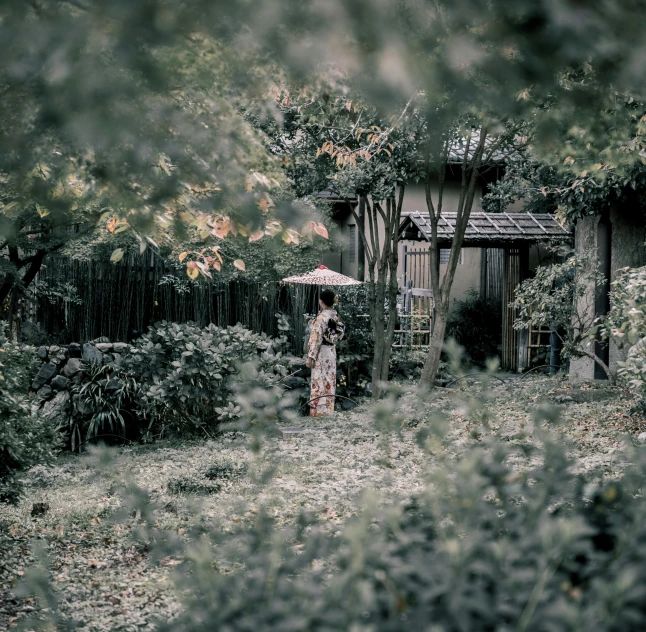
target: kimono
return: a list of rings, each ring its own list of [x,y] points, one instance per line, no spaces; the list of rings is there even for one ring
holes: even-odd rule
[[[336,386],[336,349],[334,343],[343,336],[344,326],[336,311],[331,309],[322,310],[312,323],[308,345],[308,357],[314,361],[311,374],[311,391],[310,416],[314,417],[331,415],[334,411],[334,406]],[[332,318],[333,327],[329,327]]]

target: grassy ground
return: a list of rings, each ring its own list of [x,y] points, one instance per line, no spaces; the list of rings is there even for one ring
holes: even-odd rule
[[[16,627],[37,605],[32,599],[15,599],[10,592],[34,563],[34,547],[43,548],[48,557],[61,613],[79,622],[83,630],[153,630],[156,617],[169,618],[180,606],[170,575],[180,559],[152,555],[135,535],[141,517],[135,513],[114,521],[112,517],[120,502],[117,492],[119,481],[138,484],[161,507],[152,518],[159,528],[180,538],[197,520],[203,528],[230,532],[253,519],[262,506],[281,524],[290,524],[303,508],[318,513],[333,532],[360,510],[362,494],[369,489],[377,490],[381,502],[401,502],[423,487],[428,456],[418,447],[417,436],[430,414],[449,415],[455,460],[460,459],[460,446],[475,440],[472,430],[485,417],[505,440],[514,441],[531,421],[533,411],[547,401],[562,407],[563,433],[571,441],[580,473],[600,465],[611,476],[621,470],[620,436],[634,436],[644,428],[629,413],[631,399],[617,388],[571,389],[566,382],[538,378],[491,385],[476,418],[465,402],[480,387],[463,382],[462,388],[439,390],[424,400],[421,414],[414,394],[405,395],[392,410],[381,404],[376,412],[370,402],[353,411],[316,422],[323,432],[282,438],[266,439],[259,450],[252,449],[250,436],[229,434],[210,442],[175,444],[170,443],[115,449],[108,473],[97,465],[97,455],[62,456],[52,468],[36,468],[27,475],[27,495],[17,507],[0,506],[0,629]],[[36,502],[49,506],[42,515],[32,515]],[[391,433],[385,427],[394,424],[399,432]],[[518,469],[530,465],[519,461]]]

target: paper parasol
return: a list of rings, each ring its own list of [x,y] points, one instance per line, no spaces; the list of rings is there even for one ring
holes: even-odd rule
[[[358,285],[362,283],[352,278],[330,270],[325,265],[320,265],[314,270],[302,274],[288,277],[281,280],[286,283],[294,283],[315,285],[336,286],[341,286]]]

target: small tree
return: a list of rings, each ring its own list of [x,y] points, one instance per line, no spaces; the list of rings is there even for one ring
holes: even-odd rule
[[[284,116],[284,126],[274,129],[271,136],[273,150],[284,157],[287,172],[299,195],[315,195],[328,188],[346,201],[354,217],[364,247],[368,281],[368,302],[374,337],[372,376],[373,395],[379,398],[388,379],[390,358],[397,317],[397,298],[399,290],[397,278],[399,231],[403,202],[407,183],[422,176],[418,160],[420,135],[423,130],[423,122],[413,108],[415,96],[389,113],[383,113],[340,90],[338,97],[332,96],[325,85],[318,85],[309,92],[295,97],[286,92],[281,95],[279,100]]]
[[[590,357],[603,369],[611,383],[615,381],[615,377],[606,363],[593,350],[595,345],[591,344],[599,331],[600,320],[596,315],[594,307],[596,298],[605,281],[596,264],[596,256],[587,252],[583,255],[570,257],[563,262],[539,267],[534,277],[526,280],[520,285],[512,305],[517,311],[518,315],[514,325],[515,329],[527,329],[530,325],[535,327],[548,326],[560,339],[563,346],[562,351],[563,357]]]
[[[430,274],[435,307],[430,348],[422,371],[420,384],[428,388],[432,387],[439,368],[450,307],[450,297],[461,250],[476,194],[478,182],[497,152],[515,150],[519,140],[521,125],[495,125],[488,123],[486,117],[468,116],[440,125],[438,134],[429,134],[425,148],[425,179],[426,201],[431,223]],[[439,223],[445,210],[444,199],[447,172],[453,166],[457,167],[461,175],[459,198],[457,208],[448,209],[456,214],[455,226],[446,273],[440,282],[438,231]]]

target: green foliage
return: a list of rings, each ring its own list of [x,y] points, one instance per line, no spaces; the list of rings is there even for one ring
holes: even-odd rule
[[[128,438],[141,436],[144,431],[142,424],[144,420],[144,414],[140,409],[141,386],[137,378],[119,363],[112,363],[104,365],[87,365],[77,374],[69,389],[73,404],[73,410],[64,429],[67,433],[71,451],[79,450],[81,446],[92,439],[105,437],[109,443],[111,438],[119,437]],[[150,425],[145,431],[150,431]]]
[[[270,386],[276,383],[280,374],[287,374],[281,363],[281,353],[274,353],[272,340],[263,334],[256,334],[240,326],[221,328],[211,325],[201,328],[191,323],[182,324],[162,322],[149,329],[148,333],[136,341],[134,350],[125,363],[129,371],[135,374],[142,385],[140,405],[147,415],[161,424],[184,432],[200,427],[217,425],[221,419],[235,417],[240,412],[230,405],[232,389],[241,364],[251,360],[259,361],[258,383]]]
[[[539,267],[534,277],[526,280],[519,286],[513,306],[517,311],[517,319],[513,326],[517,329],[523,329],[531,325],[535,327],[548,327],[559,334],[563,343],[561,354],[563,358],[589,356],[602,366],[610,379],[614,379],[607,368],[593,351],[589,350],[589,343],[596,335],[600,326],[593,303],[604,283],[604,276],[598,269],[596,253],[585,253],[577,256],[570,256],[563,262]]]
[[[207,482],[191,477],[179,477],[169,480],[167,487],[168,491],[172,494],[213,494],[217,493],[221,490],[221,486],[219,483]]]
[[[248,469],[246,463],[237,464],[226,462],[221,463],[215,463],[206,470],[204,477],[210,480],[233,480],[241,478],[246,475]]]
[[[37,464],[50,462],[53,457],[57,437],[54,427],[32,415],[27,392],[35,373],[36,357],[32,350],[22,348],[8,341],[5,335],[4,326],[0,322],[0,502],[16,502],[21,496],[21,484],[18,477],[21,472]]]
[[[452,338],[465,349],[468,361],[484,367],[489,359],[498,357],[501,351],[502,333],[501,324],[502,312],[500,303],[494,300],[481,298],[478,292],[472,290],[464,301],[457,301],[449,316],[445,337]]]
[[[557,103],[546,107],[541,116],[551,120],[548,134],[558,138],[558,143],[551,143],[547,148],[540,143],[542,129],[546,126],[538,119],[532,132],[540,136],[534,139],[530,151],[519,154],[507,162],[504,177],[492,185],[483,202],[483,209],[492,212],[503,211],[511,203],[522,199],[526,211],[538,213],[547,212],[557,213],[562,219],[573,220],[586,215],[599,215],[612,210],[626,208],[631,213],[640,212],[646,192],[646,173],[643,162],[643,154],[646,147],[644,112],[644,106],[631,96],[609,93],[600,95],[598,101],[599,115],[587,121],[585,126],[571,125],[571,119],[577,115],[573,109],[567,117]],[[555,115],[561,117],[555,121]]]
[[[369,290],[366,284],[355,286],[341,287],[338,292],[339,302],[337,308],[345,326],[345,336],[337,345],[338,361],[339,366],[347,367],[352,374],[361,373],[370,374],[366,364],[371,360],[374,346],[374,336],[369,315],[370,310],[368,302],[368,296]]]
[[[619,375],[626,380],[630,387],[635,390],[641,395],[642,399],[646,397],[646,267],[622,270],[612,285],[612,307],[605,326],[607,335],[611,335],[619,345],[630,345],[626,361],[619,363]]]
[[[528,631],[586,628],[607,631],[639,629],[646,624],[644,604],[646,512],[640,493],[646,471],[646,452],[636,451],[626,472],[615,480],[604,480],[599,472],[587,473],[588,479],[571,473],[575,466],[561,435],[553,431],[558,416],[555,410],[537,409],[533,428],[516,444],[491,431],[481,400],[469,403],[467,413],[473,420],[473,442],[458,447],[445,420],[428,420],[419,434],[420,443],[433,458],[427,488],[404,504],[377,509],[369,502],[355,519],[334,535],[314,516],[302,514],[294,528],[276,527],[266,514],[236,535],[209,533],[214,549],[202,545],[190,554],[192,572],[180,576],[185,605],[179,617],[160,629],[188,632],[206,629],[273,630],[280,632],[351,629],[389,631],[425,629],[429,621],[443,631],[514,629]],[[514,464],[529,460],[536,464],[530,471],[516,470]],[[222,574],[221,566],[240,569]],[[453,450],[460,454],[457,467]]]

